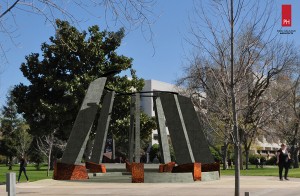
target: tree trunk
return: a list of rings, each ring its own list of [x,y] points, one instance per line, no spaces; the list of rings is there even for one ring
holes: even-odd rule
[[[51,152],[50,166],[50,170],[53,170],[54,168],[54,161],[56,157],[56,154],[52,153]]]
[[[245,148],[245,155],[246,161],[245,159],[246,163],[244,164],[246,164],[246,168],[244,169],[248,170],[249,168],[249,149],[247,148]]]
[[[227,159],[228,153],[227,155],[228,143],[226,142],[224,142],[224,145],[222,150],[223,150],[222,154],[223,164],[223,170],[226,170],[228,168]]]
[[[299,168],[299,157],[298,153],[299,153],[298,141],[297,137],[298,135],[299,123],[296,123],[295,126],[294,136],[293,140],[291,144],[292,144],[291,153],[291,158],[294,160],[293,165],[294,168]]]
[[[239,152],[239,146],[240,148],[239,144],[235,144],[235,149],[234,147],[235,155],[235,196],[239,196],[240,194],[240,166],[239,168],[240,163]]]
[[[6,156],[6,166],[9,166],[9,158],[10,157]]]
[[[50,167],[50,156],[48,156],[48,160],[47,173],[47,177],[49,177]]]
[[[13,161],[13,157],[11,156],[9,156],[9,169],[7,170],[12,170]]]
[[[235,87],[234,80],[234,16],[233,11],[234,7],[233,4],[233,0],[231,0],[230,3],[230,39],[231,51],[230,62],[231,72],[230,83],[231,99],[232,103],[233,127],[234,138],[235,158],[235,196],[240,196],[240,160],[239,155],[240,155],[239,151],[240,145],[239,139],[240,140],[239,136],[238,127],[237,117],[236,102],[235,92],[234,87]]]
[[[292,158],[294,162],[293,163],[293,167],[295,168],[299,168],[299,154],[298,156],[299,152],[299,148],[297,147],[293,147],[296,145],[293,145],[291,149],[291,158]]]
[[[243,155],[242,157],[243,154],[242,149],[243,148],[239,147],[239,151],[240,163],[240,170],[241,170],[245,169],[243,167]]]
[[[47,177],[49,177],[51,162],[52,150],[52,145],[50,149],[49,148],[48,161],[47,173]]]
[[[296,148],[295,151],[293,158],[294,158],[294,168],[299,168],[299,148]]]

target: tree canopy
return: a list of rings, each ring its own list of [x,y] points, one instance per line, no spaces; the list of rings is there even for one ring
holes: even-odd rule
[[[142,90],[144,83],[143,79],[138,78],[135,72],[132,68],[132,63],[133,59],[122,55],[119,55],[116,50],[121,44],[122,39],[124,36],[124,28],[116,32],[101,31],[97,25],[89,27],[87,31],[80,31],[66,21],[56,20],[56,26],[57,30],[55,36],[50,37],[50,43],[43,43],[41,46],[42,53],[33,53],[25,57],[25,62],[21,64],[21,70],[30,83],[29,86],[21,83],[14,87],[13,92],[19,113],[23,114],[30,127],[31,134],[38,136],[50,134],[55,130],[56,136],[62,139],[67,139],[70,133],[73,124],[90,82],[100,77],[109,72],[115,72],[119,73],[125,70],[130,71],[130,76],[124,75],[108,75],[106,86],[117,91],[128,92],[138,91]],[[117,96],[115,100],[110,128],[115,135],[127,136],[127,129],[124,128],[124,122],[129,121],[129,105],[130,97],[126,96]],[[151,129],[155,127],[155,123],[147,116],[142,123],[146,124],[142,130],[144,138],[148,138]]]

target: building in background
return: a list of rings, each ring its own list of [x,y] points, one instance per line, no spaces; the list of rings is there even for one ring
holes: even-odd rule
[[[142,91],[170,91],[175,92],[179,91],[176,89],[178,89],[175,85],[159,81],[155,80],[145,80],[145,85]],[[141,100],[141,107],[144,113],[148,115],[149,116],[155,116],[155,113],[153,107],[154,107],[153,102],[153,97],[142,97]],[[156,144],[158,144],[158,132],[157,130],[153,130],[152,133],[152,140],[151,145]],[[169,132],[167,128],[167,133],[169,136]],[[152,95],[150,94],[142,94],[145,95]]]
[[[277,151],[278,149],[279,151],[281,143],[287,143],[283,141],[278,140],[280,139],[269,136],[262,135],[256,138],[254,143],[251,147],[250,154],[260,154],[265,156],[269,155],[271,156],[275,156]]]

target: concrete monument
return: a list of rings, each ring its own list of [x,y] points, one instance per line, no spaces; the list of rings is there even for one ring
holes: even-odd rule
[[[106,82],[106,78],[99,78],[90,83],[90,84],[80,109],[77,116],[74,124],[63,155],[61,162],[68,164],[80,164],[86,145],[96,114],[99,106],[98,105],[100,101],[104,87]]]
[[[113,91],[107,93],[104,98],[101,111],[100,116],[98,120],[98,124],[96,132],[94,144],[90,161],[98,164],[102,163],[102,159],[105,147],[109,125],[111,117],[112,108],[114,100],[115,92]]]

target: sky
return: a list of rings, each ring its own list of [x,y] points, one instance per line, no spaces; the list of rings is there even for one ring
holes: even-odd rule
[[[189,17],[193,11],[193,0],[180,0],[166,1],[158,0],[153,8],[153,12],[155,16],[155,21],[151,28],[153,35],[151,43],[144,38],[147,34],[141,32],[139,28],[129,31],[123,41],[117,53],[133,58],[133,68],[137,71],[137,75],[145,79],[153,79],[169,83],[174,83],[176,79],[182,75],[183,66],[188,64],[188,58],[193,48],[186,40],[190,35]],[[15,23],[17,27],[13,40],[17,44],[13,44],[7,37],[0,38],[1,42],[5,46],[8,63],[0,68],[0,106],[5,104],[6,96],[9,89],[15,85],[20,83],[29,84],[23,76],[19,68],[21,63],[25,61],[25,56],[33,52],[40,52],[41,43],[48,41],[49,37],[54,35],[54,29],[49,23],[45,23],[45,19],[36,15],[29,13],[20,12],[16,12],[15,17],[8,18],[6,24]],[[299,45],[300,26],[298,18],[300,18],[300,4],[298,0],[280,0],[275,7],[281,13],[281,4],[293,4],[292,13],[293,21],[291,29],[297,30],[294,35],[284,37],[284,39],[294,40]],[[103,18],[99,19],[94,17],[84,16],[83,12],[79,10],[73,10],[87,19],[79,24],[82,30],[86,30],[88,26],[98,24],[102,30],[106,27],[105,22]],[[111,30],[115,30],[121,27],[109,24]],[[279,19],[276,29],[280,28],[281,22]],[[71,7],[69,9],[77,9]]]

